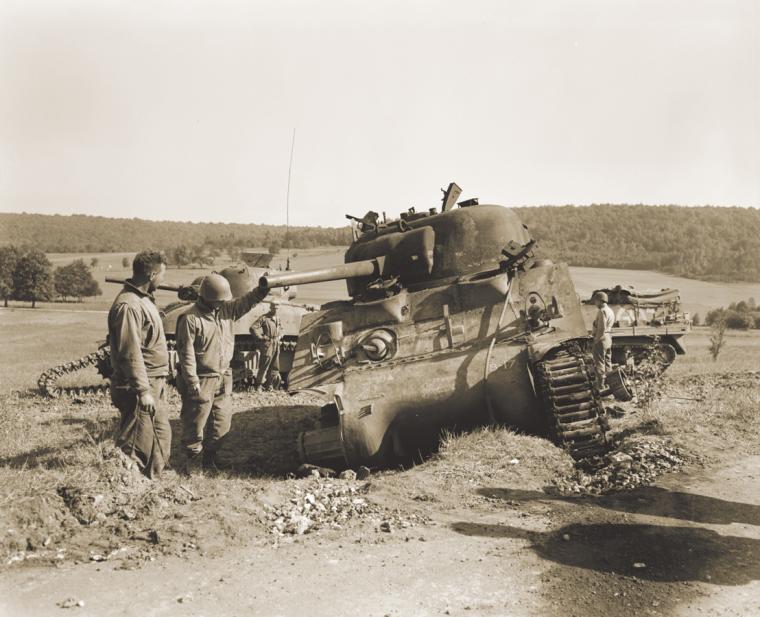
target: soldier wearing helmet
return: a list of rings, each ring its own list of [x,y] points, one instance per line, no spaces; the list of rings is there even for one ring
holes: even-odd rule
[[[595,291],[592,298],[598,309],[592,328],[593,338],[592,351],[598,389],[601,391],[605,389],[606,376],[612,369],[611,355],[612,341],[611,333],[615,320],[614,313],[608,305],[608,295],[602,291]]]
[[[182,399],[181,417],[183,434],[182,442],[186,457],[186,470],[191,473],[201,461],[204,465],[215,465],[217,453],[230,428],[231,420],[230,393],[232,389],[232,375],[230,364],[234,351],[233,323],[249,311],[267,295],[269,289],[259,286],[234,301],[228,280],[217,273],[212,273],[204,278],[200,285],[199,298],[186,314],[181,316],[177,325],[177,348],[179,360],[179,372],[177,383]]]

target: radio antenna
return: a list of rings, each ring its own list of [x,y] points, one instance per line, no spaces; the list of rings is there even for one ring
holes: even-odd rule
[[[288,180],[286,198],[286,232],[285,236],[287,244],[286,247],[286,270],[290,270],[290,247],[289,224],[289,204],[293,158],[296,132],[295,127],[293,130],[291,147],[288,171]]]

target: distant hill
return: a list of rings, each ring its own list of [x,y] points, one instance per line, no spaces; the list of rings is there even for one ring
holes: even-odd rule
[[[554,207],[550,206],[515,208],[539,242],[539,254],[577,266],[654,270],[686,277],[708,280],[760,282],[760,210],[747,208],[690,207],[604,204],[580,207],[570,206]],[[151,246],[167,249],[182,245],[191,246],[207,243],[223,247],[277,246],[297,248],[347,245],[350,241],[350,228],[291,227],[288,236],[284,226],[244,224],[200,223],[123,219],[78,215],[73,216],[0,213],[0,244],[32,244],[47,252],[128,252]]]
[[[147,246],[164,249],[180,246],[196,246],[206,243],[221,246],[255,247],[288,246],[295,248],[308,248],[333,245],[341,246],[349,244],[351,239],[350,228],[290,227],[287,237],[285,226],[246,224],[200,223],[169,221],[153,221],[134,218],[122,219],[83,215],[52,215],[0,213],[0,244],[32,244],[46,252],[66,253],[95,252],[125,252],[138,251]]]
[[[515,208],[538,241],[541,254],[579,266],[653,270],[685,277],[707,280],[759,282],[760,278],[760,210],[752,208],[694,207],[627,205],[594,205],[582,207],[571,206]]]

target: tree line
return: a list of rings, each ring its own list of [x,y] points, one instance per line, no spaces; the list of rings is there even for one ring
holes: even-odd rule
[[[350,227],[292,227],[250,224],[200,223],[169,221],[153,221],[138,219],[122,219],[83,215],[53,215],[0,213],[0,245],[10,243],[33,245],[47,253],[137,252],[148,246],[164,250],[168,255],[177,247],[211,247],[227,252],[252,247],[308,249],[320,246],[345,246],[351,242]]]
[[[705,325],[719,327],[724,324],[726,328],[743,330],[754,329],[760,329],[760,306],[758,306],[754,298],[752,297],[745,301],[744,300],[732,303],[727,307],[723,307],[709,311],[705,318]]]
[[[519,208],[515,209],[538,241],[540,254],[578,266],[650,270],[703,280],[760,282],[760,211],[752,208],[694,207],[629,205],[593,205],[582,207],[571,206]]]
[[[760,210],[748,208],[691,207],[601,204],[581,207],[571,206],[519,207],[515,209],[538,241],[540,255],[577,266],[652,270],[686,277],[707,280],[759,282],[760,278]],[[136,252],[147,246],[163,249],[176,265],[209,265],[215,253],[225,252],[234,259],[243,247],[267,247],[273,254],[284,248],[311,248],[317,246],[345,246],[351,242],[350,228],[306,227],[155,221],[75,215],[0,214],[0,246],[11,242],[31,244],[45,252]]]
[[[102,294],[100,287],[93,277],[90,268],[97,266],[97,258],[93,258],[89,267],[81,258],[66,265],[55,268],[45,254],[39,249],[12,245],[0,246],[0,294],[6,307],[9,300],[31,301],[33,309],[38,301],[63,300],[74,299],[81,302],[83,298]]]

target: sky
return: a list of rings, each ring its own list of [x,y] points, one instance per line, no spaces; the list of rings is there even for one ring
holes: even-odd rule
[[[360,216],[370,209],[393,216],[413,205],[420,210],[440,205],[441,189],[454,180],[464,189],[461,197],[510,206],[609,203],[760,206],[760,0],[561,0],[436,2],[416,0],[358,2],[331,0],[4,0],[0,4],[0,212],[71,213],[169,220],[281,224],[340,226],[346,212]],[[288,171],[295,130],[289,198]]]

